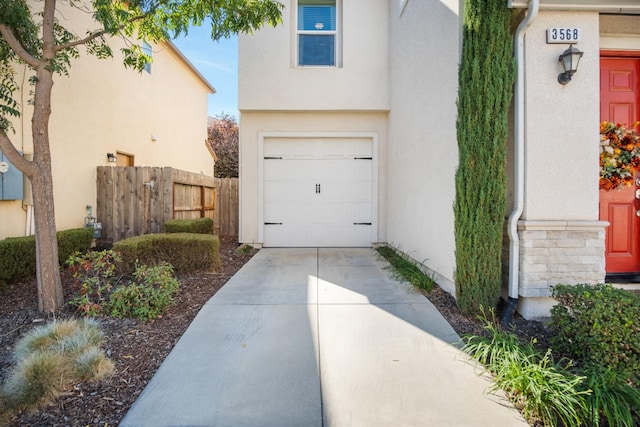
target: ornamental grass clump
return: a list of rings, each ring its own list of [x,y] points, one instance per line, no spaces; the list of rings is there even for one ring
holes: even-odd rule
[[[490,391],[504,390],[516,407],[521,410],[526,419],[533,422],[539,420],[546,426],[579,426],[585,421],[586,405],[585,398],[591,393],[582,386],[584,378],[570,372],[571,364],[560,365],[554,362],[550,350],[541,355],[534,347],[532,343],[521,343],[517,336],[498,328],[494,318],[491,322],[483,314],[481,318],[488,336],[468,336],[463,351],[484,366],[495,377]]]
[[[629,382],[625,375],[609,367],[589,365],[580,370],[586,378],[584,384],[585,389],[591,390],[591,394],[586,397],[587,411],[586,416],[590,426],[607,426],[632,427],[640,425],[640,389]]]
[[[376,251],[391,264],[387,269],[391,271],[391,278],[398,280],[406,280],[414,287],[428,292],[432,292],[435,282],[432,277],[424,273],[418,264],[407,255],[399,252],[388,246],[382,246]]]
[[[55,320],[49,324],[35,328],[23,336],[16,345],[14,353],[15,366],[2,387],[2,399],[8,413],[20,410],[34,411],[50,404],[63,392],[79,382],[86,381],[93,382],[106,378],[113,371],[113,364],[100,348],[103,336],[98,323],[91,319]]]

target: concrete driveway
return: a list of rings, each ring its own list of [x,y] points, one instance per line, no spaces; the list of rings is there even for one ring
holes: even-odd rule
[[[456,333],[429,301],[406,284],[392,280],[373,249],[262,249],[204,306],[124,419],[120,426],[396,426],[528,426],[503,397],[485,394],[489,383],[453,344],[460,342]]]

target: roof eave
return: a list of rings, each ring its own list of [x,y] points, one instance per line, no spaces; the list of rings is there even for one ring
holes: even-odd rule
[[[595,11],[603,13],[632,14],[640,14],[640,3],[636,0],[582,0],[578,1],[564,0],[540,0],[540,10],[571,11]],[[508,6],[511,8],[528,8],[529,0],[508,0]]]
[[[164,43],[166,43],[169,47],[191,70],[207,87],[212,94],[216,93],[215,89],[212,85],[199,71],[184,55],[178,48],[178,47],[169,40],[165,40]]]

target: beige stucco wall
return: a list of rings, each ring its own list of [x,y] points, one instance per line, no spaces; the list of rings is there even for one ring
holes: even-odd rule
[[[540,12],[526,34],[525,43],[526,76],[525,81],[525,129],[526,135],[525,180],[526,198],[522,220],[598,220],[599,92],[599,14],[594,12]],[[563,70],[557,59],[568,45],[546,43],[546,29],[553,27],[576,27],[581,29],[581,41],[575,46],[584,52],[575,76],[566,86],[557,83],[557,76]]]
[[[455,122],[457,114],[457,76],[460,46],[460,9],[457,1],[440,1],[428,2],[414,0],[408,2],[400,16],[400,2],[390,1],[391,42],[390,59],[392,89],[389,121],[387,223],[387,241],[437,273],[439,284],[449,292],[454,293],[455,246],[453,205],[455,197],[455,175],[458,159]]]
[[[599,192],[598,188],[599,130],[599,16],[597,12],[543,12],[538,15],[526,34],[524,44],[525,81],[524,86],[525,133],[524,208],[518,228],[520,252],[518,283],[518,311],[526,318],[548,317],[554,301],[550,298],[551,287],[559,283],[570,284],[602,281],[605,275],[604,254],[604,234],[605,224],[598,221]],[[581,30],[581,41],[575,46],[584,52],[577,73],[567,85],[560,85],[557,80],[558,74],[563,71],[557,58],[569,45],[546,43],[546,29],[555,27],[575,27]]]
[[[59,230],[82,226],[87,204],[96,207],[96,166],[108,165],[106,154],[118,151],[133,155],[136,166],[169,166],[197,173],[213,175],[213,160],[205,145],[207,134],[207,94],[211,89],[179,56],[168,44],[153,45],[153,60],[151,74],[125,69],[119,51],[123,44],[123,40],[115,39],[109,42],[114,52],[114,59],[99,60],[84,54],[73,62],[68,76],[56,76],[53,91],[50,131],[56,212],[56,225]],[[0,238],[24,235],[26,215],[21,203],[0,201]],[[28,106],[15,125],[17,132],[10,137],[17,147],[27,153],[32,152],[30,125],[31,110]],[[66,9],[61,11],[62,21],[69,20],[81,35],[88,27],[87,14]],[[21,66],[18,81],[29,73]],[[30,96],[24,92],[22,99],[23,107]],[[152,134],[156,136],[157,141],[152,141]]]
[[[378,178],[378,241],[385,242],[386,232],[385,228],[386,216],[385,201],[386,193],[386,149],[388,136],[387,123],[387,113],[363,112],[338,113],[334,112],[241,112],[240,123],[241,127],[240,140],[241,158],[240,169],[240,225],[239,238],[240,242],[252,244],[263,244],[259,239],[259,229],[262,225],[258,223],[259,208],[258,203],[258,193],[261,185],[258,174],[260,160],[258,153],[259,132],[278,132],[343,133],[364,132],[377,134],[379,143],[377,156],[379,165]]]
[[[387,110],[389,106],[388,15],[387,0],[342,0],[342,26],[343,30],[342,45],[342,65],[337,67],[296,67],[295,0],[280,1],[285,7],[282,24],[275,27],[265,27],[252,36],[239,35],[239,107],[240,111],[263,110]]]
[[[551,287],[559,283],[568,284],[602,282],[605,275],[604,242],[606,223],[598,221],[599,193],[598,189],[599,93],[600,50],[640,50],[640,17],[601,15],[595,12],[542,12],[527,33],[525,41],[526,82],[525,87],[526,132],[525,211],[519,226],[520,248],[519,311],[526,318],[547,317],[554,302],[549,296]],[[545,30],[552,27],[578,27],[581,31],[581,40],[576,46],[584,52],[578,71],[571,82],[564,86],[557,83],[557,74],[562,70],[556,59],[567,46],[546,44]]]

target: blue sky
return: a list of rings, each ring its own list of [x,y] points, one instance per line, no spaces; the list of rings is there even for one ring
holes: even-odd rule
[[[209,95],[208,104],[208,116],[220,115],[223,111],[238,118],[237,94],[238,90],[237,73],[237,36],[217,42],[212,41],[209,26],[190,28],[188,35],[172,41],[188,59],[213,86],[216,90],[215,94]]]

